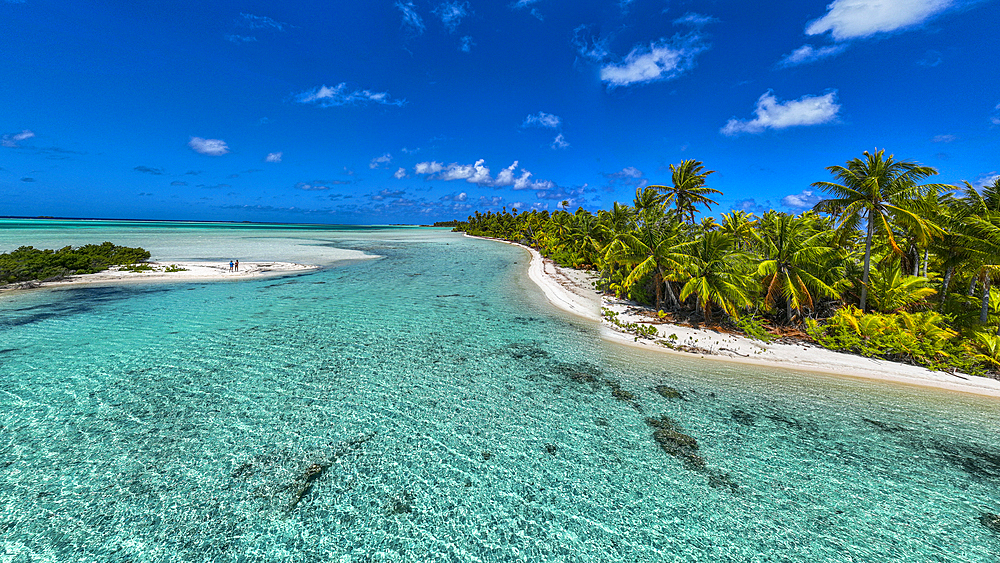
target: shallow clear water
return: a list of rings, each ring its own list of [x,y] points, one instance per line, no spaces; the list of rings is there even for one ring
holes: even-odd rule
[[[205,226],[196,239],[165,227],[141,237],[169,240],[180,260],[187,245],[237,245],[248,237],[274,237],[274,250],[319,244],[383,256],[293,277],[233,282],[87,287],[0,295],[0,561],[997,561],[1000,535],[979,523],[982,512],[1000,513],[1000,402],[973,396],[649,354],[599,341],[598,326],[554,311],[524,275],[529,256],[518,248],[429,229],[227,231]],[[666,415],[697,441],[703,465],[672,457],[659,448],[644,418]],[[682,391],[684,399],[666,399],[651,389],[664,383]],[[0,228],[0,246],[14,237]]]

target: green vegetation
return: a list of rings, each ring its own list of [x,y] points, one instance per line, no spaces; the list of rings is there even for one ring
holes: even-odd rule
[[[87,245],[76,248],[68,247],[57,250],[41,250],[28,246],[23,246],[9,253],[0,254],[0,282],[9,283],[37,280],[49,280],[68,275],[93,273],[105,270],[114,265],[135,265],[150,258],[150,253],[142,248],[119,247],[107,241],[99,245]]]
[[[639,188],[631,205],[618,203],[595,214],[583,209],[547,211],[476,213],[454,230],[526,244],[565,266],[595,270],[600,276],[599,289],[652,306],[663,316],[736,328],[754,339],[769,340],[777,333],[805,334],[827,348],[943,369],[996,375],[1000,367],[1000,294],[991,287],[1000,277],[1000,179],[979,190],[967,183],[960,187],[926,182],[937,170],[895,158],[880,150],[827,169],[837,182],[814,182],[831,196],[799,216],[769,210],[760,216],[739,211],[723,214],[721,225],[709,216],[696,223],[696,207],[716,204],[708,196],[721,193],[705,185],[710,174],[699,161],[690,160],[671,166],[672,184]],[[621,326],[638,337],[650,336],[641,327]]]

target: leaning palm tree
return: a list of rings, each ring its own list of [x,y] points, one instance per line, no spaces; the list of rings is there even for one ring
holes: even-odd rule
[[[694,216],[697,205],[705,205],[707,209],[718,203],[709,198],[709,194],[721,194],[722,192],[705,186],[706,177],[715,171],[704,171],[704,166],[702,162],[691,159],[683,161],[678,165],[669,165],[672,173],[672,186],[654,185],[648,187],[660,191],[666,195],[666,204],[673,202],[679,214],[689,220],[690,224],[694,224]]]
[[[896,241],[890,221],[912,230],[917,244],[925,245],[931,236],[938,234],[942,231],[926,219],[916,203],[918,196],[928,191],[950,188],[942,184],[919,185],[918,182],[937,173],[935,169],[907,161],[896,161],[892,155],[886,157],[883,150],[876,150],[874,154],[864,151],[864,159],[856,158],[847,162],[847,166],[831,166],[826,169],[842,183],[826,182],[816,182],[811,185],[831,193],[836,197],[819,201],[814,208],[817,212],[838,213],[841,229],[858,229],[862,222],[866,222],[866,233],[860,304],[862,312],[866,309],[867,289],[869,281],[872,240],[876,233],[883,236],[896,254],[903,253]]]

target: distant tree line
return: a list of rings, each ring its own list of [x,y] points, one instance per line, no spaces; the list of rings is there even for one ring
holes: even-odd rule
[[[454,230],[527,244],[563,265],[596,270],[603,290],[653,306],[672,318],[733,325],[757,333],[764,323],[772,330],[796,328],[828,348],[946,369],[996,373],[1000,363],[1000,295],[991,287],[1000,277],[1000,179],[979,190],[967,182],[960,186],[924,182],[938,171],[876,151],[828,169],[834,180],[813,183],[829,195],[808,211],[795,215],[770,210],[760,215],[738,211],[722,214],[721,224],[711,215],[696,222],[697,208],[717,205],[710,197],[722,193],[705,185],[711,172],[695,159],[670,166],[672,183],[639,188],[631,205],[618,203],[595,214],[580,208],[573,214],[566,210],[525,212],[475,213]]]
[[[50,280],[69,275],[94,273],[105,270],[114,265],[135,264],[149,259],[152,254],[141,248],[121,247],[105,241],[102,245],[89,244],[76,248],[68,246],[58,250],[44,250],[36,249],[31,246],[23,246],[9,253],[0,254],[0,282],[12,283],[36,280]]]

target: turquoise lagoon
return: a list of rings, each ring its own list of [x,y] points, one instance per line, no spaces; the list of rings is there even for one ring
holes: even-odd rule
[[[568,316],[550,306],[525,274],[529,256],[518,248],[435,229],[0,220],[0,252],[25,244],[46,248],[104,242],[145,246],[157,259],[296,260],[326,266],[304,275],[233,282],[128,284],[0,294],[0,561],[624,561],[997,561],[1000,535],[980,523],[981,514],[1000,512],[1000,402],[968,395],[646,353],[601,341],[597,324]],[[666,415],[697,441],[704,465],[686,463],[661,451],[645,418]],[[652,391],[657,384],[680,389],[683,399],[667,399]],[[351,260],[359,251],[378,259]]]

